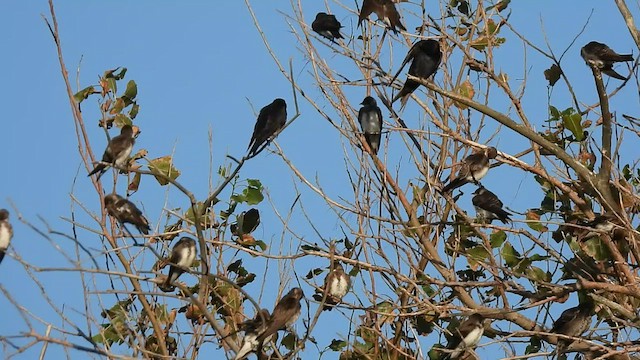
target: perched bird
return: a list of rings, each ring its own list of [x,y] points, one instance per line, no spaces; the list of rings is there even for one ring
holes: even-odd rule
[[[246,321],[242,324],[240,328],[244,333],[243,341],[239,350],[234,359],[239,360],[243,359],[250,353],[258,350],[261,345],[258,338],[266,329],[271,316],[267,309],[261,309],[254,318]]]
[[[165,282],[158,287],[164,292],[171,292],[175,290],[175,286],[172,285],[185,270],[191,266],[196,257],[197,252],[196,249],[196,242],[194,239],[187,237],[182,237],[174,246],[169,257],[170,269]]]
[[[259,344],[263,344],[267,339],[280,330],[284,330],[295,322],[298,318],[301,312],[301,306],[300,301],[304,295],[302,289],[295,287],[288,292],[276,305],[274,309],[266,330],[258,337]]]
[[[260,110],[250,143],[249,142],[248,150],[250,147],[249,155],[256,155],[261,146],[269,140],[277,132],[285,125],[287,116],[285,99],[277,98],[270,104],[264,107]]]
[[[613,64],[616,62],[622,62],[633,61],[633,56],[630,54],[622,55],[618,54],[605,44],[593,41],[581,48],[581,55],[587,64],[587,65],[594,66],[599,69],[605,74],[611,77],[622,80],[626,80],[626,78],[613,70]]]
[[[490,167],[489,164],[489,160],[497,157],[497,149],[494,147],[486,147],[483,151],[471,154],[464,159],[460,169],[456,178],[455,178],[441,190],[442,194],[453,190],[470,182],[477,184],[487,173]]]
[[[449,341],[447,347],[450,351],[443,358],[452,360],[457,359],[467,350],[475,346],[480,340],[484,332],[484,318],[479,314],[473,314],[459,325],[453,332],[452,330],[453,336]]]
[[[398,33],[397,27],[405,31],[407,30],[402,24],[400,20],[400,16],[392,0],[364,0],[361,11],[359,15],[358,27],[360,27],[362,22],[371,14],[375,12],[379,19],[383,21],[394,33]]]
[[[366,140],[373,153],[377,154],[380,146],[382,125],[382,114],[380,109],[377,105],[376,100],[370,96],[366,96],[362,102],[363,107],[359,111],[358,116],[358,120],[363,131]]]
[[[324,290],[327,294],[326,300],[326,304],[322,310],[332,310],[333,306],[339,303],[349,290],[351,284],[349,275],[345,273],[341,264],[335,263],[332,271],[325,277],[324,286]]]
[[[588,330],[591,324],[592,315],[594,311],[594,303],[591,301],[585,301],[579,305],[565,310],[554,323],[550,332],[553,333],[560,334],[572,337],[578,337]],[[570,340],[558,338],[557,345],[557,353],[562,354],[571,342]]]
[[[473,194],[472,202],[476,210],[477,217],[483,221],[488,221],[490,224],[494,219],[498,219],[502,222],[506,224],[511,221],[510,216],[511,214],[503,209],[503,204],[495,194],[482,186],[480,186]]]
[[[114,218],[122,224],[127,223],[133,224],[137,228],[140,233],[147,235],[149,234],[150,228],[148,220],[144,217],[142,213],[132,202],[117,194],[109,194],[104,197],[104,206],[110,216]]]
[[[108,166],[113,165],[120,167],[124,166],[133,148],[135,141],[134,131],[132,126],[128,125],[124,125],[121,130],[120,134],[110,140],[103,154],[102,159],[88,175],[89,176],[98,173],[97,179],[99,179],[106,170]]]
[[[0,209],[0,264],[4,257],[13,235],[13,230],[11,225],[9,222],[9,211],[5,209]]]
[[[436,72],[441,61],[442,55],[439,42],[432,39],[428,39],[419,41],[412,46],[402,63],[400,68],[390,83],[392,84],[407,63],[411,60],[412,62],[408,71],[408,74],[419,78],[426,79],[430,77]],[[409,97],[421,84],[413,80],[407,79],[400,91],[392,100],[392,103],[401,98],[402,107],[404,107]]]
[[[327,14],[323,12],[319,12],[316,16],[315,20],[312,23],[312,30],[333,42],[335,42],[335,38],[340,39],[344,37],[339,33],[342,26],[339,22],[334,15]]]

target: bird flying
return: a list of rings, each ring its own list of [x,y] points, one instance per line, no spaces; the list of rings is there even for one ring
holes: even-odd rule
[[[474,153],[468,156],[464,159],[456,177],[450,183],[443,187],[441,192],[445,193],[453,190],[470,182],[478,184],[480,179],[482,179],[487,173],[490,167],[489,164],[490,159],[496,158],[497,154],[497,149],[494,147],[487,147],[480,152]]]
[[[287,116],[285,99],[277,98],[270,104],[264,107],[260,110],[250,143],[248,147],[250,156],[253,156],[257,154],[263,144],[264,144],[269,140],[285,125]]]
[[[194,239],[187,237],[182,237],[174,246],[169,257],[170,269],[165,282],[158,287],[164,292],[171,292],[175,290],[175,286],[173,284],[183,272],[191,266],[196,257],[197,252],[196,249],[196,242]]]
[[[362,102],[363,107],[359,110],[358,119],[366,140],[373,153],[377,154],[380,146],[382,125],[382,114],[380,109],[377,105],[376,100],[370,96],[366,96]]]
[[[589,66],[593,66],[601,70],[605,74],[611,77],[621,80],[626,80],[626,78],[613,70],[613,64],[616,62],[622,62],[633,61],[633,57],[632,54],[628,54],[624,55],[618,54],[605,44],[593,41],[592,41],[581,48],[581,56]]]
[[[103,154],[102,159],[88,175],[89,176],[98,173],[97,180],[101,177],[109,166],[114,164],[119,167],[123,167],[132,151],[135,141],[135,137],[133,127],[130,125],[123,125],[120,135],[116,136],[110,140]]]
[[[398,76],[400,72],[409,61],[412,61],[407,74],[424,79],[428,79],[436,72],[441,61],[442,55],[439,42],[433,39],[428,39],[416,42],[409,51],[402,63],[399,70],[390,82],[392,84]],[[407,79],[404,84],[399,93],[392,99],[392,103],[401,98],[402,107],[404,107],[409,97],[421,84],[413,80]]]

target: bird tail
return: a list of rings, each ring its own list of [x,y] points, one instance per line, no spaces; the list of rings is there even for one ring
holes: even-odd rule
[[[499,217],[498,218],[502,223],[507,224],[511,222],[510,214],[504,210],[502,210],[495,214]]]
[[[98,174],[96,180],[99,180],[100,178],[106,170],[106,165],[99,163],[99,164],[95,166],[95,168],[88,174],[88,178],[89,177],[97,173]]]
[[[442,188],[441,193],[444,193],[449,192],[467,183],[468,181],[464,178],[454,178],[450,183],[446,185]]]
[[[634,59],[632,54],[616,54],[616,56],[611,56],[608,60],[614,61],[617,62],[622,62],[633,61]]]
[[[180,274],[176,271],[174,270],[173,265],[164,283],[158,286],[161,291],[166,292],[172,292],[175,290],[175,286],[172,285],[174,281],[176,281]]]
[[[245,335],[245,339],[242,345],[242,346],[236,355],[234,359],[235,360],[239,360],[243,359],[249,354],[257,348],[259,344],[256,339],[247,339]]]
[[[148,235],[150,230],[150,226],[147,224],[139,224],[137,225],[136,226],[137,230],[141,233],[145,235]]]
[[[614,70],[612,69],[606,69],[602,71],[605,74],[611,77],[621,80],[626,80],[627,78],[621,75]]]
[[[6,251],[4,250],[0,250],[0,263],[1,263],[5,255]]]

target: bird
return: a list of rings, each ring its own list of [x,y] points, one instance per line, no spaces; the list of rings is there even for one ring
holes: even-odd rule
[[[97,179],[101,177],[110,165],[115,165],[119,167],[123,167],[132,151],[135,141],[135,137],[133,127],[130,125],[124,125],[121,130],[120,135],[116,136],[110,140],[103,154],[102,159],[88,175],[89,176],[96,174],[98,174]]]
[[[261,309],[254,318],[246,321],[240,326],[240,330],[244,331],[244,335],[242,344],[234,359],[239,360],[243,359],[250,353],[258,350],[261,345],[258,341],[258,337],[265,331],[271,317],[270,312],[266,309]]]
[[[457,176],[442,188],[441,192],[445,193],[453,190],[470,182],[476,183],[486,175],[490,167],[489,164],[489,160],[497,157],[497,149],[494,147],[487,147],[480,152],[474,153],[466,157],[463,161]]]
[[[410,75],[424,79],[428,79],[436,72],[441,61],[442,55],[439,42],[433,39],[427,39],[416,42],[410,49],[402,63],[399,70],[390,82],[392,84],[407,63],[412,60],[408,73]],[[421,84],[416,81],[407,78],[399,93],[392,99],[392,103],[401,98],[401,104],[404,107],[409,97]]]
[[[453,335],[450,339],[446,348],[452,350],[446,354],[443,359],[447,360],[448,359],[452,360],[457,359],[468,349],[474,347],[480,340],[484,332],[484,319],[482,315],[476,313],[470,316],[464,321],[453,331]]]
[[[13,236],[13,231],[12,226],[9,221],[9,211],[5,209],[0,209],[0,264],[4,257]]]
[[[122,224],[129,223],[135,226],[140,233],[147,235],[149,234],[150,228],[148,220],[143,216],[142,211],[137,208],[131,201],[117,194],[113,193],[105,196],[104,199],[104,206],[108,214]]]
[[[326,300],[326,304],[322,310],[332,310],[333,306],[339,303],[349,290],[351,285],[351,283],[349,275],[345,273],[342,265],[338,263],[335,263],[333,269],[326,275],[324,282],[324,290],[327,294]]]
[[[613,70],[613,64],[616,62],[622,62],[633,61],[633,57],[632,54],[626,54],[624,55],[618,54],[605,44],[594,41],[592,41],[581,48],[581,55],[587,64],[587,65],[594,66],[599,69],[605,74],[611,77],[622,80],[626,80],[626,78]]]
[[[361,104],[362,106],[359,111],[358,115],[358,119],[366,140],[373,153],[377,154],[380,146],[382,123],[382,114],[380,109],[377,105],[376,100],[370,96],[366,96]]]
[[[335,42],[335,39],[341,39],[344,37],[339,33],[342,26],[339,22],[334,15],[327,14],[323,12],[319,12],[316,16],[315,20],[312,23],[312,30],[333,42]]]
[[[558,319],[554,322],[550,332],[553,333],[560,334],[572,337],[578,337],[588,330],[591,324],[592,315],[594,311],[594,304],[592,301],[588,300],[574,307],[564,310]],[[566,348],[571,342],[571,340],[563,339],[559,338],[557,341],[557,353],[562,354]]]
[[[175,286],[172,285],[185,270],[191,266],[196,257],[197,252],[196,249],[196,242],[194,239],[187,237],[182,237],[174,246],[172,250],[168,261],[170,264],[170,269],[165,282],[158,287],[164,292],[171,292],[175,290]]]
[[[274,309],[266,329],[257,339],[259,344],[263,344],[267,339],[280,330],[284,330],[295,322],[298,318],[301,312],[301,306],[300,301],[304,295],[304,294],[301,288],[295,287],[290,290],[286,295],[279,300]]]
[[[362,22],[371,14],[375,12],[379,19],[383,21],[394,33],[398,33],[397,27],[406,32],[406,28],[402,25],[399,14],[392,0],[364,0],[361,11],[359,15],[358,27],[360,27]]]
[[[256,155],[261,146],[265,143],[277,132],[285,125],[287,116],[285,99],[277,98],[271,103],[260,110],[250,143],[248,147],[250,156]]]
[[[473,194],[472,202],[476,210],[477,216],[480,219],[484,221],[492,222],[492,220],[497,219],[506,224],[511,221],[510,216],[511,214],[503,209],[503,204],[495,194],[482,186],[480,186]]]

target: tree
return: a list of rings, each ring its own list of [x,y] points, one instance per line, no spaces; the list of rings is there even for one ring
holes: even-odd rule
[[[578,53],[582,41],[578,25],[574,42],[563,48],[547,37],[544,47],[509,20],[517,11],[509,1],[475,2],[461,0],[428,4],[395,3],[407,31],[393,32],[371,14],[358,28],[354,23],[362,4],[336,3],[326,9],[327,14],[342,13],[344,39],[326,39],[310,28],[315,15],[294,1],[286,17],[299,52],[290,60],[277,54],[274,41],[263,31],[250,3],[246,4],[266,47],[283,77],[291,84],[288,125],[299,126],[300,119],[324,119],[342,143],[343,159],[325,159],[343,164],[344,178],[337,174],[308,174],[276,140],[253,156],[227,157],[217,170],[218,182],[202,198],[181,184],[180,174],[189,171],[189,164],[174,163],[173,156],[136,150],[118,175],[90,179],[101,202],[109,192],[134,194],[150,178],[178,192],[170,194],[189,205],[164,210],[165,221],[142,239],[129,225],[120,226],[104,207],[91,225],[70,219],[75,231],[64,235],[78,244],[78,254],[91,255],[83,240],[97,223],[106,261],[77,269],[87,309],[104,300],[95,294],[113,293],[112,303],[100,303],[102,319],[92,319],[87,326],[75,325],[74,341],[33,333],[25,337],[101,355],[159,358],[208,356],[208,352],[233,357],[242,345],[243,322],[254,318],[253,328],[260,329],[266,315],[257,316],[261,308],[274,309],[276,298],[261,298],[263,287],[278,287],[279,297],[298,285],[305,293],[305,305],[293,331],[280,332],[280,340],[265,343],[259,358],[300,358],[382,359],[445,358],[459,342],[464,321],[479,313],[484,333],[479,349],[461,349],[460,358],[520,358],[540,356],[629,359],[636,350],[638,293],[636,269],[639,256],[636,227],[638,171],[633,149],[636,118],[616,113],[615,98],[631,92],[632,82],[613,79],[565,54]],[[103,129],[136,123],[138,87],[125,68],[104,71],[98,82],[73,89],[65,67],[53,4],[49,26],[55,40],[77,130],[80,153],[88,173],[101,152],[87,135],[86,112],[98,112]],[[243,177],[244,166],[270,153],[282,160],[295,180],[289,214],[277,214],[285,234],[277,241],[265,241],[255,234],[266,209],[258,209],[267,194],[260,179]],[[481,185],[502,199],[526,192],[526,209],[506,207],[514,223],[499,224],[476,218],[471,197],[466,195]],[[157,285],[163,282],[172,241],[185,234],[197,240],[198,258],[172,292],[162,293]],[[399,73],[400,62],[419,39],[437,38],[443,57],[435,77],[423,78]],[[457,175],[468,155],[482,151],[493,145],[499,150],[486,177],[444,193],[442,187]],[[384,118],[381,148],[376,155],[358,125],[358,105],[368,95],[377,99]],[[321,292],[325,275],[340,264],[351,278],[352,292],[341,301]],[[516,75],[503,70],[505,59],[518,63],[529,56],[546,65],[544,72],[524,68]],[[407,80],[420,84],[404,106],[391,101]],[[623,1],[616,2],[637,47],[640,43],[631,15]],[[569,330],[558,321],[586,316],[587,332]],[[328,235],[314,227],[320,217],[331,217],[340,229]],[[592,86],[578,89],[569,74],[570,67],[593,79]],[[313,197],[331,211],[321,215],[306,200]],[[536,81],[547,81],[546,103],[542,100]],[[298,232],[294,216],[310,224],[307,232]],[[510,43],[517,43],[523,52],[503,52]],[[326,185],[330,181],[342,181],[340,191]],[[337,303],[331,312],[322,310],[331,300]],[[50,305],[65,319],[60,303]],[[80,200],[75,203],[84,212],[92,214]],[[285,138],[291,130],[285,126],[278,135]],[[277,271],[269,266],[275,258],[280,262]],[[94,273],[109,280],[93,281]],[[575,311],[559,314],[579,303]]]

